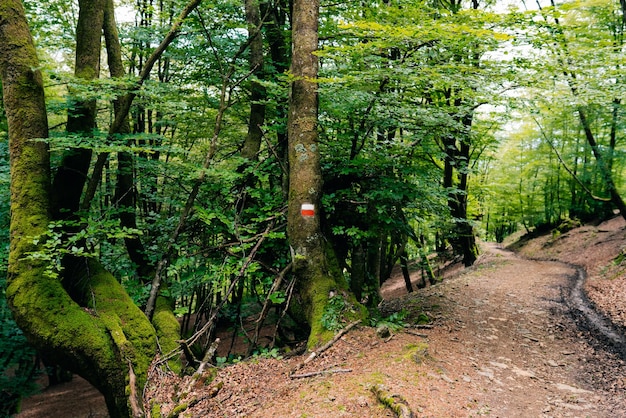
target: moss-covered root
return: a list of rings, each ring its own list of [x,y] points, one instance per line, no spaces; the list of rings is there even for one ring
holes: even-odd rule
[[[391,394],[384,385],[378,384],[380,385],[373,385],[370,389],[377,399],[377,400],[395,413],[398,418],[414,418],[415,414],[410,409],[406,400],[398,395]]]
[[[159,343],[159,348],[162,354],[166,356],[179,348],[178,341],[180,338],[180,325],[175,316],[173,311],[172,304],[169,298],[159,296],[157,299],[154,313],[152,321]],[[167,360],[169,368],[175,373],[179,374],[183,368],[180,360],[180,356],[176,355]]]
[[[326,343],[333,338],[334,333],[323,325],[323,317],[326,312],[333,309],[331,303],[333,299],[341,298],[343,302],[339,320],[344,323],[367,319],[368,311],[362,304],[357,301],[354,295],[349,289],[348,285],[340,269],[333,250],[329,243],[321,239],[318,246],[314,251],[309,250],[306,255],[296,253],[293,270],[297,277],[297,284],[298,302],[290,307],[297,317],[303,317],[311,328],[307,346],[311,350]]]

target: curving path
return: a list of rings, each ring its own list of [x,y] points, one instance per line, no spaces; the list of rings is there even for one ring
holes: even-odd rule
[[[604,347],[603,338],[596,338],[595,331],[583,329],[587,322],[576,320],[580,313],[591,315],[594,322],[600,322],[581,295],[581,271],[561,262],[527,260],[489,244],[479,263],[467,272],[427,291],[429,300],[440,298],[443,309],[438,320],[439,324],[428,336],[434,357],[442,361],[444,373],[456,386],[448,393],[455,398],[465,396],[476,408],[468,408],[466,416],[462,411],[450,412],[450,416],[544,417],[626,417],[626,369],[620,356]],[[623,349],[624,338],[601,323],[609,339]]]

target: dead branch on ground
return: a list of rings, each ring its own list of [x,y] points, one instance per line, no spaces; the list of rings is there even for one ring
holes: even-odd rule
[[[305,378],[312,377],[320,375],[328,374],[343,373],[348,373],[352,372],[352,369],[332,369],[330,370],[323,370],[300,374],[294,374],[290,375],[291,380],[292,379]]]
[[[217,350],[220,340],[219,338],[216,338],[204,355],[203,359],[194,375],[195,376],[201,376],[206,366],[211,360]]]
[[[133,418],[137,418],[144,417],[144,413],[139,403],[137,391],[137,383],[136,376],[133,369],[132,364],[130,360],[128,360],[129,370],[129,383],[130,393],[129,400],[132,412]]]
[[[405,329],[404,332],[408,334],[424,338],[428,338],[428,335],[426,334],[416,332],[409,329]]]
[[[390,409],[400,418],[414,418],[415,416],[409,407],[407,401],[399,395],[391,394],[385,386],[380,384],[378,385],[373,385],[370,389],[376,397],[378,401]]]
[[[315,359],[318,356],[327,350],[333,345],[344,335],[357,325],[361,323],[361,320],[358,320],[351,323],[338,332],[331,340],[317,350],[312,352],[307,358],[293,370],[291,374],[295,373],[298,370]]]

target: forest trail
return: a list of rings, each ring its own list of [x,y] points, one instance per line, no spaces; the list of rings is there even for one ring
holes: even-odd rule
[[[420,315],[431,318],[431,327],[421,328],[410,327],[397,331],[388,339],[380,339],[370,327],[351,331],[326,352],[297,372],[331,371],[326,374],[300,379],[290,379],[289,374],[303,359],[256,359],[220,369],[215,382],[224,382],[216,397],[198,402],[181,416],[206,417],[393,417],[392,413],[380,405],[370,391],[372,385],[383,384],[394,394],[402,396],[418,417],[626,417],[626,367],[623,360],[605,348],[599,340],[580,328],[565,302],[577,270],[563,262],[537,261],[522,258],[493,244],[485,244],[482,255],[476,265],[438,284],[411,294],[387,300],[382,307],[388,313],[405,309],[411,313],[410,322]],[[154,396],[164,395],[175,382],[164,380],[154,391]],[[163,414],[184,400],[171,402],[164,397],[159,399]],[[54,416],[41,410],[33,414],[27,401],[25,412],[18,417]],[[401,275],[385,286],[404,286]],[[202,388],[189,394],[189,398],[203,396]],[[66,414],[56,416],[86,416]],[[331,373],[339,369],[345,372]]]
[[[623,361],[607,350],[586,331],[579,331],[566,303],[577,272],[575,268],[560,262],[526,260],[493,244],[485,244],[483,255],[475,267],[426,291],[427,299],[440,298],[443,309],[436,321],[437,326],[429,333],[428,341],[433,357],[440,366],[440,379],[449,385],[427,383],[417,385],[430,394],[430,402],[415,400],[420,416],[477,416],[484,415],[502,417],[626,417],[626,401],[625,397],[626,373]]]

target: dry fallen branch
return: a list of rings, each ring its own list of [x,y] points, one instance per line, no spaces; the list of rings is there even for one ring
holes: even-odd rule
[[[424,338],[428,338],[428,335],[426,334],[420,333],[407,329],[405,329],[404,332],[408,334]]]
[[[182,413],[191,408],[195,406],[204,400],[216,397],[223,386],[223,382],[219,382],[219,383],[213,386],[201,397],[193,398],[189,401],[181,404],[175,407],[167,416],[167,418],[178,418]]]
[[[327,350],[333,345],[344,335],[361,322],[361,320],[358,320],[351,323],[347,326],[341,330],[327,343],[316,351],[311,352],[311,354],[301,363],[293,369],[292,374],[296,371],[300,369],[305,365],[311,362],[318,356]]]
[[[373,385],[370,389],[374,394],[377,397],[378,401],[390,409],[395,413],[397,417],[402,418],[414,418],[415,416],[413,412],[410,409],[406,400],[398,395],[391,394],[384,385]]]
[[[219,338],[216,338],[204,355],[203,359],[194,375],[195,376],[201,376],[206,366],[211,360],[212,358],[215,354],[217,350],[220,340]]]
[[[310,362],[315,358],[327,350],[333,345],[344,335],[361,322],[361,319],[353,322],[341,330],[328,342],[323,346],[319,348],[316,352],[312,352],[309,356],[304,362],[304,364],[308,364]]]
[[[352,372],[352,369],[332,369],[330,370],[325,370],[306,373],[300,374],[294,374],[290,375],[291,380],[292,379],[305,378],[312,377],[320,375],[328,374],[343,373],[348,373]]]

